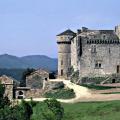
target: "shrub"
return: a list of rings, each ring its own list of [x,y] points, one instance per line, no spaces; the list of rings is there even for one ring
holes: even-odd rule
[[[72,73],[70,78],[71,82],[76,83],[78,83],[79,79],[79,71],[78,70]]]
[[[90,89],[103,90],[115,88],[117,87],[104,86],[101,86],[93,84],[83,84],[80,86],[82,86],[86,87]]]
[[[44,95],[46,98],[50,98],[61,99],[67,99],[74,98],[75,97],[75,93],[74,93],[73,89],[57,89],[59,90],[50,91],[45,93]]]
[[[62,119],[64,115],[64,109],[61,105],[60,102],[56,101],[58,100],[52,99],[47,100],[49,99],[45,100],[45,101],[40,103],[35,107],[33,117],[32,115],[32,120],[62,120]]]

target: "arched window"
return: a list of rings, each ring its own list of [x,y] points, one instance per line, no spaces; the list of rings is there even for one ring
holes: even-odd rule
[[[23,92],[21,91],[19,91],[19,95],[23,95]]]

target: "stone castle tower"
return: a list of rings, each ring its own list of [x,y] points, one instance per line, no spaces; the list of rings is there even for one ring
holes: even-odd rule
[[[75,35],[75,33],[69,29],[65,31],[64,32],[57,35],[58,52],[58,77],[61,78],[67,78],[68,76],[71,65],[71,40]]]
[[[58,77],[61,78],[66,78],[66,80],[69,76],[69,72],[71,67],[75,68],[74,69],[74,71],[79,71],[79,74],[80,78],[87,77],[95,77],[99,76],[100,77],[108,75],[108,76],[114,74],[120,74],[120,25],[119,25],[115,27],[115,30],[95,30],[89,29],[85,27],[82,27],[82,29],[80,29],[75,33],[69,29],[57,35],[58,53]]]

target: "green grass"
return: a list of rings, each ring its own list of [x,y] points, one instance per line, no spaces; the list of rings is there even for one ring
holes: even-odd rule
[[[91,84],[83,84],[80,86],[88,87],[86,88],[92,89],[99,90],[103,90],[115,88],[117,87],[103,86],[102,86]]]
[[[71,89],[58,89],[58,90],[46,92],[44,95],[44,97],[49,98],[62,99],[70,99],[75,97],[75,94],[73,90]]]
[[[120,94],[120,92],[109,92],[107,93],[100,93],[103,94]]]
[[[64,108],[64,114],[65,112],[63,120],[120,120],[120,101],[110,101],[108,102],[85,102],[70,104],[62,104],[62,105]],[[34,112],[32,117],[33,119],[31,120],[43,120],[41,119],[40,118],[41,112],[41,108],[43,103],[38,103],[37,106],[34,107]]]

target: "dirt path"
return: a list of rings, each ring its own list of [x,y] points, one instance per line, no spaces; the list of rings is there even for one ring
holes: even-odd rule
[[[59,81],[63,81],[63,82],[65,85],[67,87],[74,90],[76,97],[71,99],[57,99],[58,101],[66,103],[70,103],[81,102],[85,101],[83,102],[92,101],[103,101],[116,100],[120,100],[120,94],[101,94],[98,92],[94,92],[85,87],[79,86],[81,85],[77,85],[75,84],[70,82],[69,80],[56,79],[54,80],[50,80],[53,81],[57,81],[55,82]],[[47,98],[33,98],[34,101],[42,101],[46,99]],[[28,101],[31,99],[25,99]]]

